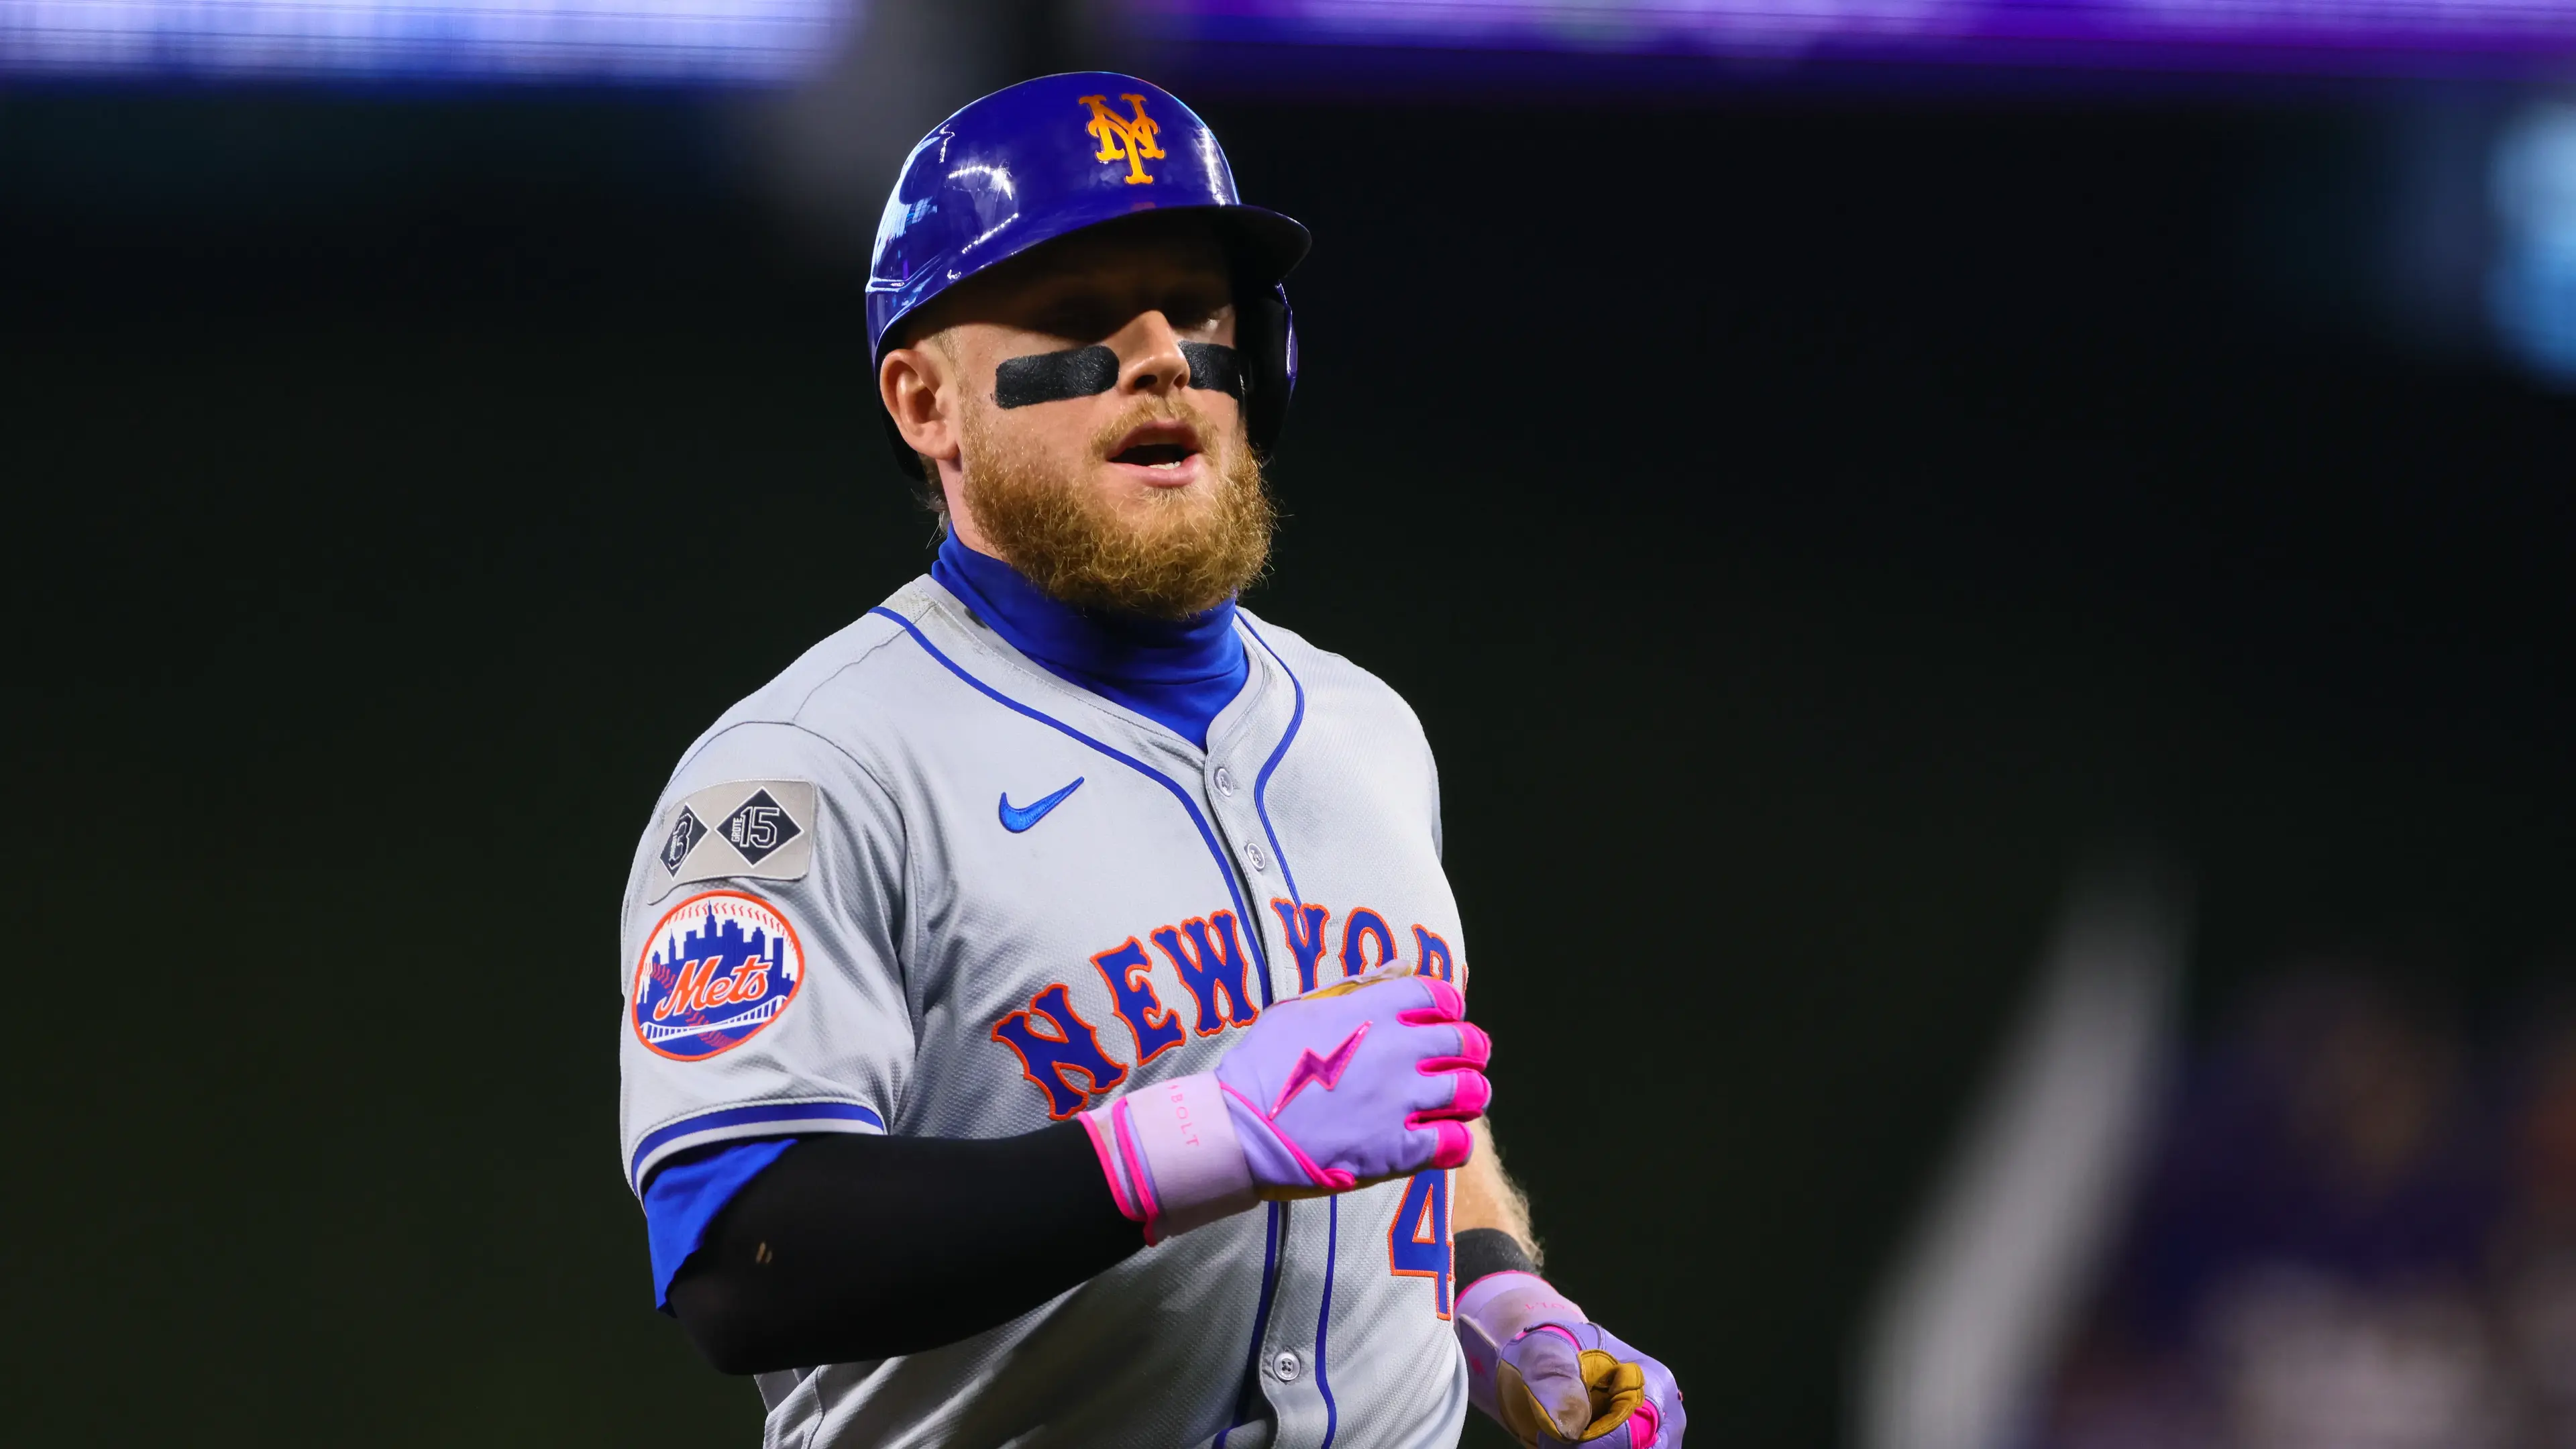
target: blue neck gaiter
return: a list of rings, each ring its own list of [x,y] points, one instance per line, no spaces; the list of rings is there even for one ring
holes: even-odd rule
[[[1079,609],[1047,596],[1007,564],[967,547],[952,529],[941,544],[930,574],[1014,647],[1058,677],[1164,724],[1204,750],[1211,721],[1241,690],[1249,675],[1249,659],[1234,625],[1236,606],[1232,598],[1193,618],[1171,621]]]

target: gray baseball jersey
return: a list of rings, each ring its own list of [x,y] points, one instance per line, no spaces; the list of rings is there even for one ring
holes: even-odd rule
[[[1208,1070],[1265,1005],[1390,962],[1467,984],[1462,933],[1441,862],[1436,770],[1418,721],[1392,689],[1346,660],[1243,612],[1250,678],[1198,747],[1156,722],[1065,682],[1018,653],[927,576],[830,638],[720,719],[685,755],[637,852],[624,901],[623,1164],[634,1189],[671,1153],[726,1140],[843,1131],[980,1139],[1024,1133],[1167,1077]],[[1468,1400],[1450,1317],[1449,1175],[1436,1171],[1336,1197],[1268,1205],[1152,1247],[1005,1325],[929,1353],[761,1376],[770,1446],[1004,1445],[1451,1446]]]

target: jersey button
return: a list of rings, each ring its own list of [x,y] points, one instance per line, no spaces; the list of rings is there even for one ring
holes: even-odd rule
[[[1294,1383],[1302,1372],[1302,1361],[1294,1350],[1280,1349],[1275,1356],[1272,1366],[1275,1377],[1282,1383]]]
[[[1228,769],[1219,765],[1214,772],[1213,779],[1215,785],[1220,793],[1230,797],[1235,793],[1234,781]]]
[[[1255,871],[1260,872],[1266,870],[1266,857],[1258,842],[1248,842],[1245,847],[1245,856]]]

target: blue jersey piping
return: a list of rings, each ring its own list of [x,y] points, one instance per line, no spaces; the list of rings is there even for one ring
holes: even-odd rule
[[[1266,809],[1266,787],[1300,730],[1305,709],[1305,696],[1301,682],[1277,651],[1249,621],[1238,616],[1238,621],[1274,660],[1291,681],[1294,692],[1294,710],[1288,728],[1257,776],[1255,790],[1256,811],[1289,891],[1292,907],[1303,908],[1302,896],[1295,884],[1292,870]]]
[[[879,1112],[859,1104],[835,1102],[757,1104],[706,1113],[657,1129],[643,1137],[630,1161],[630,1185],[640,1192],[640,1183],[636,1181],[646,1159],[659,1148],[679,1138],[700,1132],[756,1123],[841,1120],[857,1122],[882,1134],[885,1124]]]
[[[1300,731],[1306,704],[1302,683],[1273,646],[1248,619],[1239,614],[1236,619],[1290,679],[1294,693],[1294,706],[1289,726],[1255,778],[1255,808],[1274,857],[1278,862],[1294,909],[1304,905],[1287,856],[1266,809],[1266,787]],[[1333,1237],[1328,1242],[1327,1270],[1324,1287],[1323,1313],[1319,1318],[1317,1346],[1318,1385],[1325,1397],[1328,1414],[1327,1432],[1322,1449],[1329,1449],[1338,1413],[1324,1374],[1323,1349],[1325,1324],[1328,1320],[1338,1216],[1337,1200],[1329,1200]],[[1257,1374],[1261,1334],[1266,1325],[1274,1268],[1266,1262],[1260,1319],[1256,1320],[1253,1373]],[[1222,1435],[1216,1449],[1224,1449]],[[1264,991],[1269,989],[1265,970]]]
[[[1246,1379],[1257,1386],[1263,1338],[1276,1282],[1277,1252],[1283,1203],[1267,1203],[1264,1274],[1257,1307]],[[1234,1430],[1244,1426],[1245,1420],[1238,1416],[1216,1439],[1212,1449],[1225,1449],[1227,1439]]]
[[[1330,1209],[1328,1221],[1327,1267],[1323,1282],[1315,1346],[1315,1368],[1318,1388],[1327,1408],[1327,1431],[1318,1449],[1330,1449],[1337,1429],[1337,1406],[1329,1386],[1327,1367],[1327,1338],[1338,1243],[1338,1195],[1327,1199]]]

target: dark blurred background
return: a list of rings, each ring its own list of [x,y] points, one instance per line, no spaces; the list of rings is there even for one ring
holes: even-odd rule
[[[1248,196],[1308,221],[1319,243],[1294,279],[1306,372],[1275,478],[1290,517],[1255,608],[1382,674],[1415,704],[1442,759],[1449,851],[1498,1064],[1498,1129],[1568,1291],[1677,1370],[1707,1444],[1852,1441],[1855,1342],[2035,976],[2069,885],[2100,859],[2152,857],[2189,895],[2180,1053],[2214,1053],[2295,979],[2436,1034],[2391,1060],[2505,1061],[2567,977],[2576,697],[2566,669],[2576,405],[2500,293],[2518,204],[2500,155],[2561,123],[2541,91],[2484,79],[2313,77],[2266,86],[2162,74],[1844,66],[1810,78],[1659,62],[1620,85],[1540,66],[1421,87],[1167,51],[1161,77],[1218,125]],[[751,1444],[759,1406],[651,1311],[642,1225],[614,1160],[615,896],[659,783],[712,716],[928,563],[930,536],[879,445],[861,309],[867,231],[901,140],[819,151],[794,137],[917,130],[991,84],[1092,55],[1052,10],[999,6],[974,61],[843,107],[730,88],[50,78],[0,92],[0,472],[9,482],[6,664],[19,1043],[10,1053],[9,1380],[0,1433],[16,1443]],[[2082,1363],[2132,1364],[2097,1326]]]

